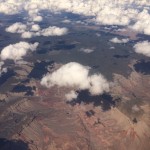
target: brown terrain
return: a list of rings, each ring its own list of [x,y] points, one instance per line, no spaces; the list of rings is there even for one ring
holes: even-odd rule
[[[149,91],[150,87],[150,76],[138,73],[133,70],[133,71],[128,78],[117,74],[114,75],[114,82],[110,94],[105,94],[98,97],[86,96],[88,97],[79,96],[79,99],[71,102],[66,102],[65,95],[71,89],[54,87],[49,89],[41,86],[39,80],[32,79],[24,84],[30,91],[31,89],[28,87],[32,87],[32,92],[29,95],[24,92],[17,92],[12,90],[9,92],[1,94],[0,111],[0,134],[7,139],[15,141],[22,141],[27,144],[27,146],[23,145],[20,149],[27,150],[27,149],[34,150],[150,150],[150,95]],[[16,79],[24,80],[31,71],[32,65],[24,65],[22,70],[18,67]],[[14,86],[22,83],[18,82]],[[9,141],[5,141],[6,145]]]
[[[117,35],[126,36],[124,37],[129,37],[130,40],[137,40],[138,39],[137,34],[139,34],[135,31],[131,29],[127,28],[122,30],[118,31],[119,30],[111,32]]]
[[[129,28],[119,29],[115,29],[111,30],[111,28],[106,29],[98,26],[92,25],[94,26],[90,25],[89,26],[87,25],[82,24],[78,24],[74,27],[76,27],[76,30],[78,30],[82,28],[82,30],[89,29],[91,29],[97,31],[108,32],[117,36],[119,36],[117,35],[121,36],[125,38],[129,38],[131,40],[137,40],[138,38],[138,33],[135,31]]]

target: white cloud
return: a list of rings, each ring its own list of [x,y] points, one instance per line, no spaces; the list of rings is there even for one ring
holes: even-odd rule
[[[122,39],[118,39],[116,36],[114,39],[113,37],[110,41],[110,42],[117,43],[126,43],[130,40],[128,38]]]
[[[142,41],[144,42],[140,42],[134,45],[135,52],[141,54],[145,55],[146,56],[150,57],[150,42],[146,41]]]
[[[4,73],[8,72],[7,71],[7,68],[2,66],[4,65],[4,62],[1,61],[0,64],[0,76]]]
[[[81,48],[80,51],[86,53],[91,53],[95,51],[93,49],[85,48]]]
[[[15,0],[9,1],[11,0],[1,0],[0,5],[0,13],[3,13],[9,15],[17,14],[21,9],[22,2],[20,3],[19,4],[19,0],[17,4],[15,4]]]
[[[32,38],[34,34],[35,33],[29,32],[28,31],[21,34],[22,39],[23,38]]]
[[[78,90],[83,90],[87,89],[93,95],[98,95],[103,93],[104,92],[108,92],[109,90],[109,84],[107,80],[100,74],[89,75],[89,67],[87,67],[75,62],[71,62],[69,63],[64,65],[57,70],[50,74],[45,75],[42,79],[41,82],[42,85],[47,87],[49,88],[55,85],[59,86],[60,87],[67,87],[74,88]]]
[[[40,35],[47,36],[60,36],[64,35],[68,33],[68,29],[66,28],[61,28],[54,26],[50,26],[50,27],[43,29],[40,31]]]
[[[130,26],[130,28],[138,32],[143,33],[149,35],[150,35],[150,15],[148,11],[149,10],[144,9],[142,12],[138,13],[136,17],[135,16],[135,20],[136,20],[134,24]]]
[[[7,33],[8,32],[15,33],[20,33],[22,38],[32,38],[34,36],[60,36],[64,35],[68,33],[68,29],[64,27],[62,28],[54,26],[50,26],[47,28],[43,29],[42,30],[38,24],[26,23],[28,24],[23,24],[19,22],[15,23],[6,28]]]
[[[41,22],[43,20],[42,16],[34,16],[33,19],[34,22]]]
[[[27,30],[27,26],[25,24],[18,22],[16,23],[15,23],[10,26],[6,28],[6,31],[12,33],[22,33],[26,31]]]
[[[72,22],[68,19],[66,19],[61,22],[65,23],[70,23]]]
[[[40,30],[40,26],[37,24],[33,24],[31,28],[32,31],[39,31]]]
[[[38,45],[38,44],[37,42],[33,44],[30,44],[26,42],[18,42],[20,43],[12,44],[11,44],[2,49],[1,54],[1,56],[0,54],[2,60],[10,59],[15,61],[20,60],[21,60],[23,56],[24,56],[30,51],[35,51]]]
[[[96,22],[107,25],[128,25],[130,22],[130,20],[126,14],[124,14],[125,9],[124,11],[124,9],[120,7],[121,8],[114,7],[116,8],[106,7],[108,6],[104,7],[102,11],[100,11],[102,12],[98,14],[95,19]]]
[[[67,101],[72,101],[72,100],[77,98],[78,97],[78,93],[73,90],[71,91],[65,95]]]
[[[5,29],[7,31],[5,32],[16,33],[20,33],[22,38],[30,38],[34,36],[35,35],[31,32],[29,31],[32,30],[36,30],[37,26],[35,23],[35,27],[33,24],[30,28],[30,23],[29,25],[27,24],[28,25],[18,22],[17,22],[11,25]]]
[[[139,32],[150,35],[150,1],[148,0],[116,0],[115,2],[111,0],[75,0],[77,1],[71,0],[39,0],[29,0],[25,1],[21,0],[1,0],[0,7],[0,11],[1,13],[10,14],[15,14],[25,10],[29,15],[29,19],[32,21],[39,22],[43,20],[43,19],[40,13],[43,10],[49,10],[50,12],[54,12],[54,13],[62,11],[71,12],[77,14],[94,17],[90,21],[100,24],[107,25],[116,25],[129,26],[133,29]]]
[[[101,94],[105,91],[107,91],[108,93],[109,89],[109,85],[107,80],[100,74],[95,74],[91,76],[90,77],[89,83],[90,85],[89,90],[92,95],[97,95]]]

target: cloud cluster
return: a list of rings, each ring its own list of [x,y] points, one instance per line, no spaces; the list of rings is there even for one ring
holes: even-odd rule
[[[146,41],[142,41],[144,42],[140,42],[134,45],[134,49],[136,53],[142,54],[146,56],[150,57],[150,42]]]
[[[22,38],[32,38],[34,36],[60,36],[64,35],[68,33],[68,29],[64,27],[62,28],[61,28],[54,26],[50,26],[47,28],[43,29],[42,30],[38,24],[26,24],[28,25],[18,22],[16,23],[15,23],[11,25],[5,29],[7,31],[5,32],[16,33],[20,33]]]
[[[110,41],[110,42],[117,43],[126,43],[130,40],[128,38],[122,39],[118,39],[116,36],[114,39],[113,37]]]
[[[48,10],[52,12],[65,11],[87,16],[93,16],[92,20],[91,21],[99,24],[108,25],[119,25],[128,26],[133,29],[139,32],[150,35],[150,1],[148,0],[116,0],[115,2],[111,0],[75,0],[77,1],[71,0],[39,0],[28,0],[24,1],[20,0],[1,0],[0,7],[0,12],[7,14],[13,14],[18,13],[22,11],[26,11],[29,15],[29,19],[30,21],[39,22],[43,20],[43,19],[40,13],[43,10]]]
[[[67,101],[72,101],[72,100],[77,98],[78,97],[78,93],[76,91],[72,90],[70,92],[65,95]]]
[[[133,25],[129,26],[130,28],[138,32],[143,33],[149,35],[150,35],[150,17],[149,10],[144,9],[142,12],[138,13],[136,17],[135,18],[135,23]]]
[[[42,79],[40,84],[49,88],[56,85],[60,87],[69,87],[78,90],[90,90],[88,91],[92,94],[90,95],[98,95],[103,93],[104,92],[108,92],[109,90],[109,85],[108,81],[104,78],[104,76],[100,74],[96,74],[90,75],[89,72],[89,67],[87,67],[75,62],[71,62],[64,65],[57,70],[50,74],[45,75]],[[66,95],[67,99],[72,98],[70,99],[76,98],[77,95],[75,92],[75,91]]]
[[[29,52],[35,51],[38,45],[38,44],[37,42],[33,44],[30,44],[26,42],[18,42],[20,43],[12,44],[11,44],[2,49],[1,54],[0,53],[1,60],[5,60],[10,59],[16,61],[21,60],[23,57],[24,56]]]
[[[23,2],[20,1],[19,3],[19,0],[1,0],[0,3],[0,13],[5,13],[3,14],[11,15],[16,14],[21,11],[23,3]]]

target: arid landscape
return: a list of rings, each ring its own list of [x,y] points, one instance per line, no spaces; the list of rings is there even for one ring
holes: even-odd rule
[[[66,102],[65,97],[66,92],[72,89],[64,88],[60,88],[56,86],[49,89],[41,86],[39,82],[33,79],[29,81],[26,80],[27,76],[31,71],[31,65],[26,65],[22,68],[18,69],[17,76],[22,82],[16,85],[20,85],[24,82],[24,87],[31,87],[32,95],[27,95],[26,92],[13,90],[5,94],[1,94],[1,101],[0,134],[17,141],[22,141],[27,144],[29,149],[34,150],[83,150],[120,149],[125,150],[127,144],[129,150],[135,149],[139,150],[143,149],[148,150],[150,145],[149,141],[150,137],[150,123],[149,116],[150,118],[149,100],[150,96],[149,92],[150,84],[150,79],[149,75],[143,75],[134,71],[131,74],[128,78],[126,78],[120,75],[114,74],[114,82],[115,86],[112,86],[110,95],[106,94],[99,96],[90,96],[88,92],[85,91],[83,97],[82,92],[78,97],[78,99],[70,102]],[[56,66],[60,65],[53,65]]]
[[[0,0],[0,150],[150,150],[150,0],[145,0],[56,0]]]

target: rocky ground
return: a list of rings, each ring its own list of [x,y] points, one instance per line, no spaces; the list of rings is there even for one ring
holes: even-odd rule
[[[15,78],[19,80],[19,82],[15,83],[9,92],[1,94],[0,107],[0,149],[4,150],[11,147],[15,149],[32,150],[120,150],[149,150],[150,146],[150,95],[149,91],[150,87],[150,76],[138,73],[133,70],[128,79],[121,75],[115,74],[114,77],[114,82],[110,93],[97,97],[89,97],[91,96],[82,97],[82,93],[79,93],[79,99],[72,102],[66,102],[65,95],[69,89],[55,87],[48,89],[41,86],[39,80],[35,80],[34,77],[27,81],[27,76],[31,71],[33,66],[28,64],[23,66],[20,70],[19,66]],[[17,91],[21,85],[23,91]]]

